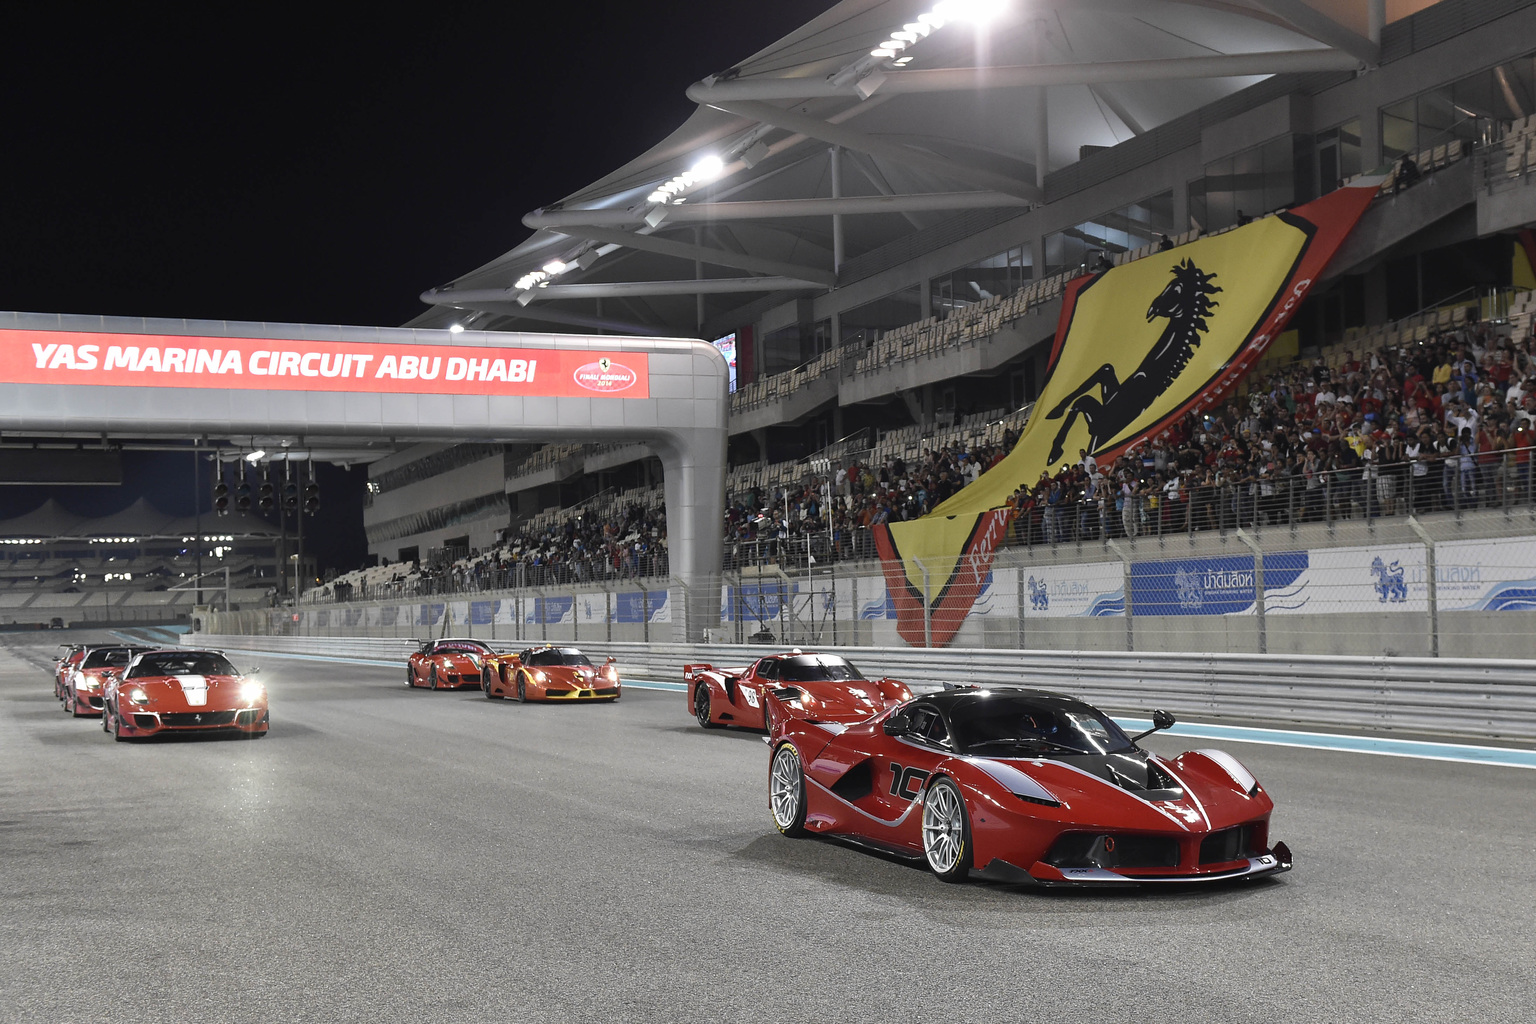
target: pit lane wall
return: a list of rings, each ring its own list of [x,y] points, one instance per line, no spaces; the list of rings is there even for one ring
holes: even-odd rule
[[[920,691],[953,684],[1023,683],[1074,693],[1116,712],[1141,713],[1157,706],[1194,720],[1231,719],[1278,725],[1389,731],[1483,739],[1536,740],[1536,662],[1525,660],[1386,658],[946,649],[916,650],[907,647],[821,648],[848,656],[866,675],[899,677]],[[189,634],[181,642],[250,653],[243,660],[258,664],[262,651],[376,662],[382,679],[396,680],[414,646],[409,639]],[[581,645],[594,660],[614,656],[624,679],[682,686],[682,665],[697,662],[740,668],[771,649],[752,645],[608,642],[596,640]],[[677,694],[679,716],[687,714],[682,693]]]
[[[1516,512],[1484,510],[1412,520],[1405,516],[1263,529],[1250,534],[1208,532],[1008,548],[998,553],[958,631],[953,649],[1530,659],[1536,630],[1536,519],[1524,507]],[[755,566],[724,573],[705,584],[720,587],[721,618],[686,629],[687,589],[680,580],[659,579],[592,584],[221,613],[198,613],[199,628],[216,633],[352,637],[412,637],[468,635],[508,644],[540,642],[680,642],[691,634],[718,643],[761,642],[804,647],[904,647],[886,577],[876,563],[797,567],[787,564]]]

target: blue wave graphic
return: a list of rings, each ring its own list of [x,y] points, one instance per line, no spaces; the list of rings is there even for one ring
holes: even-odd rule
[[[1112,593],[1099,596],[1082,615],[1089,617],[1123,616],[1125,611],[1125,604],[1123,592]]]
[[[1480,601],[1471,606],[1471,610],[1506,611],[1523,611],[1536,610],[1536,580],[1523,580],[1498,584]]]

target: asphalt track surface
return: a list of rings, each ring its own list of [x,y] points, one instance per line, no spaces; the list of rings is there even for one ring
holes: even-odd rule
[[[60,714],[46,670],[54,634],[20,634],[0,646],[0,1013],[4,1021],[1147,1021],[1529,1021],[1536,996],[1536,777],[1530,770],[1226,742],[1276,797],[1272,833],[1297,853],[1293,873],[1247,885],[1143,891],[1047,892],[989,883],[943,884],[922,869],[828,841],[781,838],[766,814],[767,750],[755,733],[700,730],[678,694],[630,690],[616,706],[542,706],[487,701],[477,692],[407,691],[402,668],[267,660],[274,726],[264,740],[113,743],[93,721]],[[1163,739],[1149,745],[1172,754],[1185,744]]]

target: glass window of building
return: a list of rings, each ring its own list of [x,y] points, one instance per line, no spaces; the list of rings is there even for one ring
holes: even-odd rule
[[[1118,254],[1154,243],[1159,233],[1173,233],[1172,192],[1168,191],[1104,214],[1045,237],[1045,267],[1043,277],[1090,264],[1096,253]]]
[[[942,318],[953,312],[995,296],[1006,296],[1015,293],[1032,279],[1031,246],[1025,243],[971,265],[934,278],[930,283],[930,291],[932,314]]]
[[[1510,122],[1536,112],[1536,57],[1529,56],[1479,71],[1455,82],[1380,108],[1383,163],[1397,160],[1404,154],[1432,149],[1441,145],[1461,145],[1465,148],[1500,138]]]
[[[1239,216],[1254,217],[1285,207],[1295,201],[1293,139],[1292,135],[1282,135],[1260,145],[1206,165],[1204,176],[1188,185],[1188,209],[1191,228],[1208,232],[1232,226],[1238,222]]]
[[[1357,118],[1316,134],[1315,142],[1318,189],[1320,194],[1325,194],[1342,185],[1344,181],[1362,172],[1361,121]]]

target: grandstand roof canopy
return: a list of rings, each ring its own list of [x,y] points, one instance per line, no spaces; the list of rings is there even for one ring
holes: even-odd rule
[[[471,321],[477,329],[550,330],[552,324],[650,334],[692,333],[699,325],[699,295],[723,312],[766,294],[813,296],[838,282],[835,266],[966,209],[1017,208],[1042,201],[1048,174],[1077,162],[1093,147],[1113,146],[1274,74],[1333,73],[1372,66],[1378,59],[1381,21],[1403,18],[1429,4],[1421,0],[1007,0],[847,0],[744,61],[722,53],[720,72],[687,90],[700,107],[679,129],[628,164],[524,217],[533,233],[504,256],[422,296],[436,307],[415,322],[426,327]]]
[[[57,501],[51,498],[34,510],[21,516],[0,520],[0,538],[29,538],[47,541],[72,541],[111,538],[130,538],[136,541],[156,539],[177,539],[198,535],[198,520],[192,516],[171,516],[158,511],[143,497],[118,513],[102,517],[86,517],[71,512]],[[200,521],[203,535],[225,535],[240,539],[268,539],[278,536],[278,529],[256,516],[233,515],[225,517],[206,516]]]

